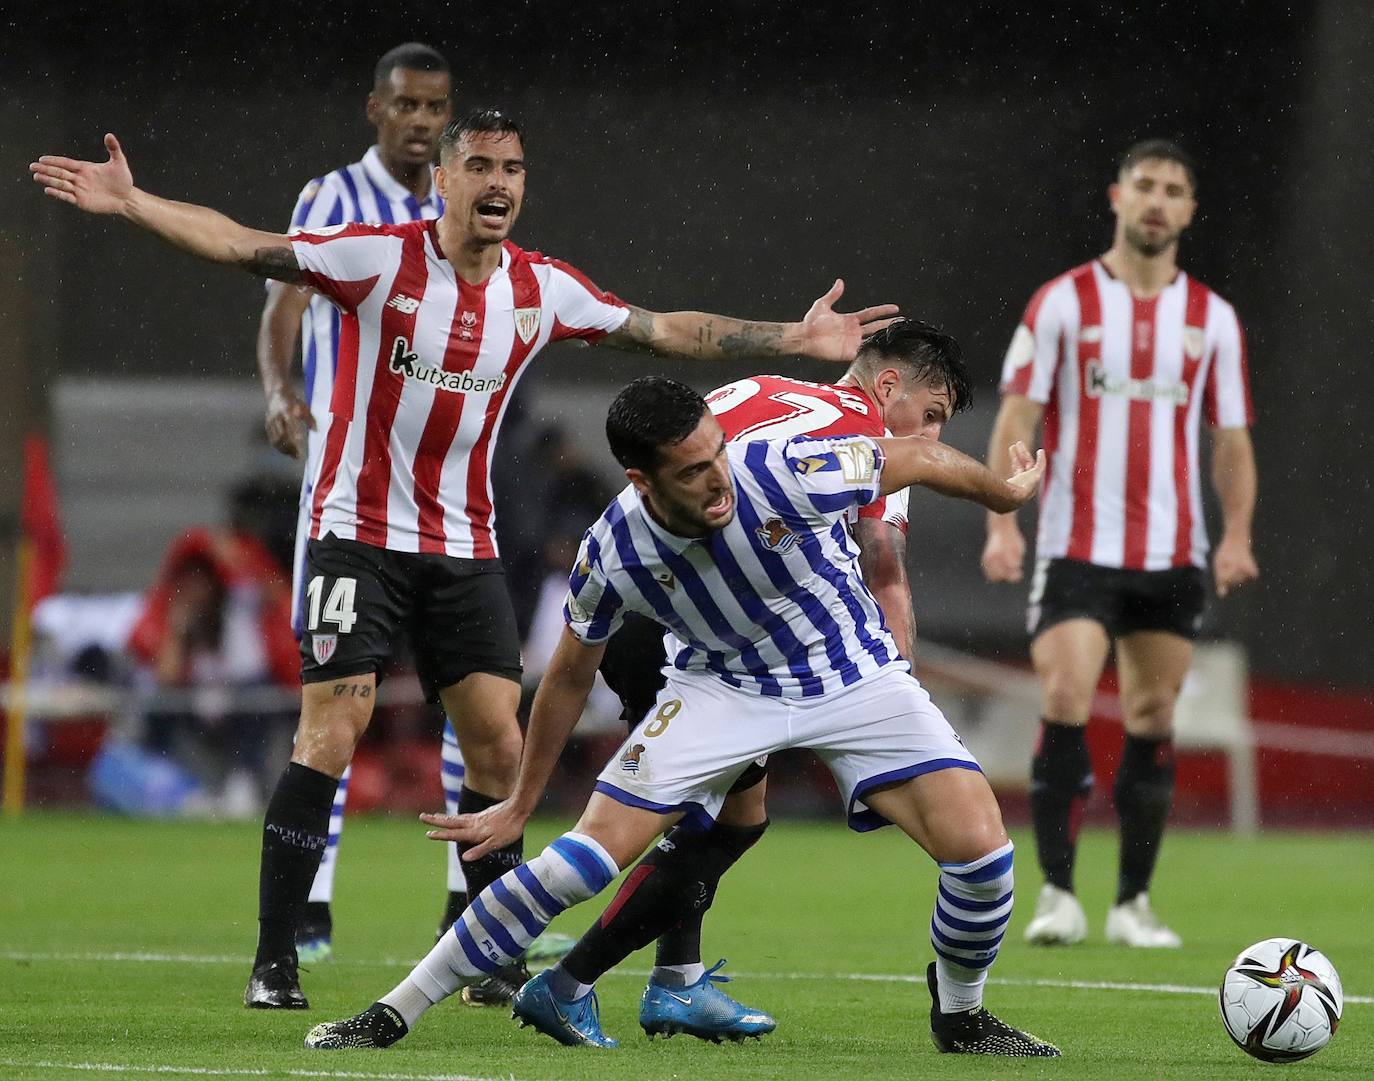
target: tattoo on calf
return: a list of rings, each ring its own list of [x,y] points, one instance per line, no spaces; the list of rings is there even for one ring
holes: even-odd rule
[[[276,279],[285,282],[298,283],[304,280],[293,250],[289,247],[265,247],[257,249],[251,257],[242,261],[241,265],[249,272],[259,276]]]

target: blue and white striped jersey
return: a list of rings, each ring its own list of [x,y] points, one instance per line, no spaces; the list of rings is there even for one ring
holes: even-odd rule
[[[444,202],[432,187],[426,198],[419,201],[387,171],[375,146],[369,149],[362,159],[311,181],[300,193],[291,220],[291,228],[308,230],[354,222],[393,224],[440,217]],[[328,299],[316,294],[302,320],[301,335],[304,393],[317,427],[309,433],[304,484],[309,485],[327,423],[336,367],[340,330],[340,312]]]
[[[623,490],[583,538],[563,614],[572,633],[589,646],[604,642],[618,627],[626,610],[648,615],[666,627],[667,668],[711,673],[731,686],[773,697],[810,697],[836,691],[894,663],[909,667],[900,657],[880,611],[860,576],[857,549],[845,525],[846,510],[877,500],[884,455],[874,440],[863,436],[798,438],[726,444],[735,489],[736,513],[729,526],[705,538],[690,539],[672,535],[653,519],[632,485]]]

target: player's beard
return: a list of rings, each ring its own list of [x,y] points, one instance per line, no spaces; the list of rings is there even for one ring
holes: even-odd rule
[[[1158,239],[1148,236],[1144,231],[1132,226],[1127,226],[1124,231],[1126,240],[1137,252],[1148,257],[1155,257],[1167,251],[1177,243],[1179,236],[1178,232],[1166,232],[1161,234]]]

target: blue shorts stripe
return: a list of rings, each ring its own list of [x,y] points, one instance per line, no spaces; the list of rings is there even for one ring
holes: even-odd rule
[[[709,829],[714,823],[714,819],[700,803],[688,802],[674,805],[660,804],[635,795],[604,781],[599,780],[595,785],[594,790],[628,806],[649,810],[666,815],[680,812],[684,813],[683,822],[701,830]]]
[[[480,951],[463,921],[459,920],[453,926],[452,932],[456,937],[469,963],[479,971],[489,974],[501,967],[500,963],[489,958]]]
[[[594,893],[601,892],[615,875],[590,848],[565,835],[552,842],[550,848],[575,869],[587,887]]]
[[[479,895],[470,899],[469,908],[483,928],[503,951],[511,958],[518,957],[523,951],[523,947],[516,943],[510,933],[497,917],[488,910]]]
[[[514,869],[518,881],[531,895],[536,903],[543,909],[550,919],[564,911],[565,907],[550,895],[526,864],[521,864]]]
[[[492,883],[491,888],[495,900],[517,919],[531,938],[537,937],[544,929],[543,923],[539,921],[521,899],[509,890],[501,880],[497,879]]]

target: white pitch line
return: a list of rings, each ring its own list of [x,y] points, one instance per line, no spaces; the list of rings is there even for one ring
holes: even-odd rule
[[[0,1067],[40,1069],[106,1073],[142,1073],[207,1077],[271,1077],[280,1076],[337,1081],[516,1081],[512,1074],[500,1078],[487,1078],[473,1075],[449,1074],[373,1073],[367,1072],[253,1068],[221,1068],[149,1064],[145,1065],[97,1062],[26,1061],[0,1058]]]
[[[24,962],[65,962],[92,963],[111,962],[249,965],[252,959],[247,956],[182,954],[150,952],[46,952],[0,951],[0,960]],[[992,977],[988,980],[993,985],[1036,987],[1077,990],[1102,990],[1144,993],[1179,994],[1216,996],[1218,988],[1159,983],[1137,983],[1121,981],[1090,981],[1046,978]],[[835,980],[861,982],[925,984],[925,974],[771,972],[741,972],[731,974],[738,978],[813,981]],[[332,961],[328,964],[376,967],[401,967],[413,965],[417,959],[380,958],[364,960]],[[1374,996],[1346,994],[1344,1001],[1349,1004],[1374,1005]],[[649,970],[619,968],[607,975],[642,978]]]

